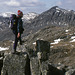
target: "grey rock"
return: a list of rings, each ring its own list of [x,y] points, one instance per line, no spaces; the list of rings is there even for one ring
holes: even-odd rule
[[[28,61],[29,63],[29,59],[27,54],[26,53],[23,53],[19,54],[10,54],[4,58],[3,62],[3,66],[2,70],[1,74],[2,73],[1,75],[30,75],[29,65]]]
[[[1,71],[3,66],[3,59],[0,59],[0,73],[1,75]]]
[[[48,64],[44,62],[45,63],[41,63],[41,61],[37,58],[39,57],[32,57],[30,60],[31,73],[31,75],[48,75],[49,70],[47,69],[49,69]],[[49,74],[50,74],[50,73],[49,72]]]
[[[62,70],[57,69],[56,67],[49,64],[48,61],[48,54],[50,51],[50,43],[46,41],[41,40],[37,40],[36,43],[36,50],[37,54],[36,58],[35,56],[30,58],[30,65],[31,71],[31,75],[64,75],[64,71]]]
[[[39,61],[37,57],[32,57],[30,60],[31,73],[31,75],[41,75],[40,64],[39,66]]]
[[[37,58],[39,57],[32,57],[30,61],[31,73],[31,75],[64,75],[64,71],[62,70],[57,69],[56,67],[49,64],[48,61],[43,62],[42,60],[42,62]]]
[[[48,55],[50,54],[48,54],[50,51],[50,42],[45,41],[41,40],[37,40],[36,43],[36,48],[37,54],[39,59],[41,59],[45,61],[48,60]]]
[[[46,41],[41,40],[37,40],[36,43],[36,51],[35,49],[36,52],[33,51],[33,50],[26,48],[29,50],[26,50],[27,52],[28,53],[24,52],[20,52],[13,54],[9,54],[4,57],[3,61],[3,65],[1,73],[1,75],[64,75],[64,71],[62,69],[58,69],[56,66],[49,64],[48,57],[49,57],[48,54],[50,51],[50,43]]]
[[[75,69],[71,69],[69,70],[64,74],[67,75],[75,75]]]

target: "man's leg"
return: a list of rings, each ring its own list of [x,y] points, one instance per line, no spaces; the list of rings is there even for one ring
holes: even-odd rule
[[[21,35],[20,33],[19,42],[20,40],[20,45],[22,45]]]
[[[17,45],[18,41],[17,34],[15,34],[15,38],[14,47],[14,52],[16,52]]]

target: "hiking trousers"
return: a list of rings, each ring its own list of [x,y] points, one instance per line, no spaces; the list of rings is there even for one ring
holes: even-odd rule
[[[14,51],[16,51],[17,46],[19,40],[21,45],[21,42],[22,44],[21,37],[21,33],[19,38],[17,38],[17,34],[19,33],[15,34],[15,38],[14,47]]]

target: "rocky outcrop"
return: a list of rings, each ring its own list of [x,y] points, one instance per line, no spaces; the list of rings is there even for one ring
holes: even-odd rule
[[[4,59],[0,58],[0,75],[1,75],[1,71],[3,66],[3,60]]]
[[[64,75],[64,71],[63,70],[59,70],[53,66],[49,64],[51,63],[48,62],[48,59],[50,51],[50,43],[46,41],[41,40],[37,40],[36,43],[36,49],[37,53],[36,51],[37,55],[38,56],[32,57],[30,59],[30,65],[31,71],[31,75]]]
[[[36,43],[36,50],[34,50],[26,48],[27,50],[28,51],[24,50],[27,52],[21,52],[23,51],[19,52],[18,52],[15,54],[9,54],[4,57],[2,71],[1,70],[1,75],[74,75],[75,73],[75,69],[70,68],[65,66],[66,65],[58,64],[58,65],[50,63],[48,57],[49,59],[50,54],[49,54],[51,50],[50,49],[50,42],[45,41],[41,40],[37,40]]]
[[[48,60],[49,55],[50,51],[50,43],[46,41],[41,40],[37,40],[36,43],[36,49],[38,58],[44,61]]]
[[[26,53],[20,53],[22,54],[19,53],[17,54],[10,54],[4,58],[3,64],[2,73],[1,75],[30,75],[30,67],[29,63],[30,63],[28,56]]]
[[[32,59],[31,57],[30,63],[31,71],[31,75],[64,75],[64,71],[62,70],[57,69],[56,67],[49,64],[48,61],[40,61],[37,57],[33,57]]]
[[[47,71],[47,68],[44,68],[45,67],[47,66],[46,64],[41,64],[44,63],[46,60],[48,60],[48,53],[50,52],[50,43],[46,41],[43,41],[43,40],[38,40],[36,41],[36,54],[38,55],[36,57],[33,56],[33,57],[30,58],[31,75],[47,75],[47,73],[46,72],[49,72]],[[43,71],[46,71],[46,72]],[[46,66],[45,65],[46,65]],[[44,69],[43,69],[44,68]],[[43,72],[44,72],[44,73]]]
[[[67,75],[75,75],[75,69],[71,69],[69,70],[64,74]]]
[[[3,60],[4,54],[0,52],[0,75],[1,75],[1,71],[3,66]]]

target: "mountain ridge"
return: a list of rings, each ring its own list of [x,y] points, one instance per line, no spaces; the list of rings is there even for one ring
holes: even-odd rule
[[[34,24],[33,22],[37,23],[34,25],[51,25],[49,24],[54,25],[74,25],[75,21],[75,12],[72,10],[67,10],[57,7],[59,6],[55,6],[50,9],[42,13],[31,22]]]
[[[46,27],[47,26],[70,26],[68,25],[73,26],[75,22],[75,12],[72,10],[68,10],[70,11],[57,7],[59,6],[55,6],[46,11],[42,13],[37,16],[36,16],[31,20],[28,21],[24,20],[23,19],[24,25],[23,23],[25,30],[23,36],[24,37],[34,33],[41,29]],[[8,23],[6,28],[6,30],[5,28],[3,32],[2,29],[0,33],[2,36],[0,38],[1,40],[6,39],[10,39],[9,37],[11,35],[11,36],[11,40],[12,38],[13,40],[12,36],[13,38],[12,32],[9,27],[9,23]],[[0,23],[1,27],[6,26],[6,23],[10,21],[9,20],[9,19],[8,17],[8,21],[6,20],[5,22],[1,22],[3,23],[3,25],[1,24]],[[7,34],[8,34],[10,34],[8,35],[6,37],[2,37]],[[8,29],[8,33],[7,31]]]

